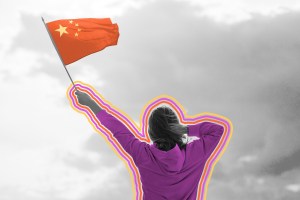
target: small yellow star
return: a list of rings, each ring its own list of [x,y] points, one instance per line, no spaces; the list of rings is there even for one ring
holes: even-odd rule
[[[64,33],[68,34],[67,30],[66,32],[67,27],[62,27],[64,26],[59,25],[59,29],[57,29],[54,31],[60,32],[60,38]]]
[[[75,26],[78,26],[78,23],[76,23]]]
[[[73,20],[70,20],[69,23],[72,24],[73,24]]]
[[[81,30],[82,29],[78,29],[79,33]]]
[[[75,36],[76,37],[78,37],[78,33],[76,31]]]

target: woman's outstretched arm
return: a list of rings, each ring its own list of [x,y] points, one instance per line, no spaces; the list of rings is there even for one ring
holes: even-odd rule
[[[126,126],[116,118],[112,115],[108,113],[103,109],[92,99],[91,99],[89,95],[83,92],[77,91],[74,93],[77,95],[78,101],[81,105],[84,105],[89,107],[94,113],[101,123],[103,125],[109,130],[118,141],[123,148],[127,153],[131,155],[131,156],[136,163],[145,152],[145,149],[146,143],[142,142],[134,136]]]

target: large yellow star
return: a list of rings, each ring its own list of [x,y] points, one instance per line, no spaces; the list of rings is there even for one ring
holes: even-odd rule
[[[54,31],[60,32],[60,38],[64,33],[68,34],[67,30],[66,32],[67,27],[62,27],[64,26],[59,25],[59,29],[57,29]]]

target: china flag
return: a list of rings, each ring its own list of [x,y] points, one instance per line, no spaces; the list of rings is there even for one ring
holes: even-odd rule
[[[108,46],[117,45],[118,40],[119,36],[118,25],[111,22],[110,18],[80,18],[78,19],[70,19],[60,20],[54,21],[47,23],[47,27],[50,34],[65,65],[72,63],[86,56],[99,51],[103,49]]]

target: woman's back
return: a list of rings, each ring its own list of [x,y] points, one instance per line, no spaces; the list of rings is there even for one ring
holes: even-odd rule
[[[158,149],[155,144],[151,145],[141,141],[134,137],[132,133],[117,119],[103,110],[96,115],[103,125],[107,127],[122,146],[126,152],[130,154],[139,170],[144,194],[143,196],[145,200],[160,200],[164,199],[181,200],[195,200],[196,198],[198,184],[206,161],[217,145],[223,133],[223,127],[214,123],[206,122],[200,123],[196,125],[188,125],[188,137],[197,137],[198,139],[187,144],[184,148],[180,149],[178,145],[168,151]]]
[[[142,151],[137,163],[141,176],[141,180],[143,185],[144,199],[156,199],[154,200],[167,199],[196,200],[198,185],[206,160],[214,149],[222,135],[223,131],[223,127],[207,122],[201,123],[201,124],[188,126],[189,136],[197,137],[197,139],[189,143],[181,150],[178,145],[168,151],[163,151],[158,149],[155,144],[151,145],[145,145],[143,153]],[[207,133],[211,133],[211,135],[207,135]]]

